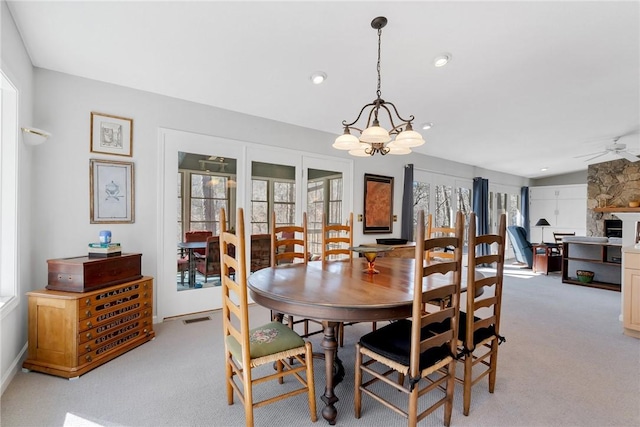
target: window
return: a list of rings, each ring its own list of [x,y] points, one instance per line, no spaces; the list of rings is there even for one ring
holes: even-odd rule
[[[208,175],[197,173],[190,173],[191,184],[190,186],[191,192],[190,199],[191,203],[190,208],[190,230],[205,230],[212,231],[214,235],[219,234],[218,213],[222,207],[228,212],[228,197],[227,193],[228,181],[228,177],[220,176]]]
[[[268,187],[269,181],[265,179],[252,179],[251,204],[251,234],[259,234],[268,233],[269,229],[268,225],[269,219]]]
[[[417,232],[417,224],[418,212],[422,209],[425,213],[425,218],[430,212],[430,183],[425,182],[413,181],[413,235],[415,236]]]
[[[18,183],[17,179],[18,173],[18,94],[17,89],[0,69],[1,88],[0,95],[1,140],[0,147],[0,280],[0,308],[4,309],[17,303],[18,265],[17,259],[18,247],[18,237],[17,233],[18,225],[17,213],[18,199]]]

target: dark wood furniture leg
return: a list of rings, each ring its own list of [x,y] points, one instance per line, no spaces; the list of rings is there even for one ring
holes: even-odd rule
[[[194,250],[193,248],[189,248],[188,250],[189,256],[189,287],[195,287],[196,270]]]
[[[322,416],[327,420],[330,425],[335,425],[337,415],[337,411],[334,405],[339,399],[335,396],[334,391],[335,386],[341,382],[344,376],[344,370],[341,362],[337,355],[338,344],[336,339],[335,332],[339,322],[333,322],[323,321],[324,333],[324,338],[321,344],[324,350],[325,359],[326,381],[325,391],[321,398],[326,405],[322,411]]]

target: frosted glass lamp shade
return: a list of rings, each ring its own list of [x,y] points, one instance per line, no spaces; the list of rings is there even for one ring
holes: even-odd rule
[[[344,134],[337,137],[333,145],[332,146],[337,149],[342,150],[353,150],[359,148],[360,142],[356,136],[350,134],[347,129]]]
[[[364,150],[371,149],[371,145],[364,143],[360,143],[358,147],[349,151],[349,154],[358,157],[371,157],[369,156],[371,155]]]
[[[417,147],[423,145],[425,142],[422,136],[419,132],[412,130],[406,130],[397,135],[395,141],[395,145],[408,148],[413,147]]]
[[[411,149],[397,144],[397,137],[396,140],[390,143],[385,146],[391,150],[387,153],[389,154],[396,155],[403,155],[411,153]]]
[[[385,143],[390,142],[391,138],[388,131],[381,127],[377,125],[373,125],[364,130],[360,138],[360,142],[371,143]]]
[[[33,146],[39,145],[45,142],[51,135],[51,133],[40,129],[34,128],[29,128],[23,127],[22,129],[23,141],[26,145]]]

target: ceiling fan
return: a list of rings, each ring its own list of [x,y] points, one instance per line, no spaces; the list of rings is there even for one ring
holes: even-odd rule
[[[584,161],[587,162],[608,154],[611,153],[619,157],[624,158],[631,162],[635,162],[640,161],[640,157],[632,153],[627,150],[627,145],[623,143],[618,143],[619,139],[627,135],[621,135],[613,138],[613,143],[607,145],[603,151],[576,156],[574,158],[580,158],[584,157],[593,156]]]

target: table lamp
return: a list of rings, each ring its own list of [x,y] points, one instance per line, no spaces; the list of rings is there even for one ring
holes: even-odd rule
[[[535,225],[537,227],[542,227],[542,233],[541,244],[545,243],[544,242],[544,227],[546,226],[550,226],[550,223],[544,218],[540,218]]]

